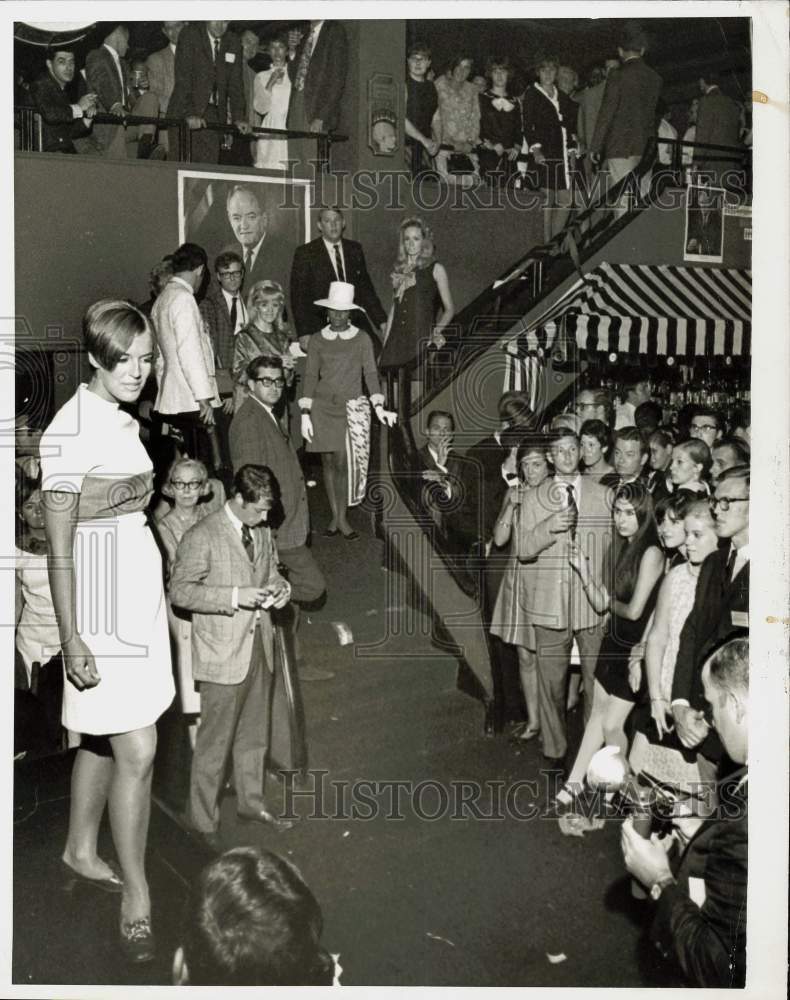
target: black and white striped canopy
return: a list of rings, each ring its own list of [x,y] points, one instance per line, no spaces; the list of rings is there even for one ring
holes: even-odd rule
[[[748,355],[751,351],[751,272],[747,270],[659,265],[616,265],[604,263],[584,276],[527,331],[520,334],[516,350],[511,352],[522,356],[550,349],[557,336],[559,324],[564,324],[566,336],[574,337],[580,350],[636,354],[648,356],[702,357]]]

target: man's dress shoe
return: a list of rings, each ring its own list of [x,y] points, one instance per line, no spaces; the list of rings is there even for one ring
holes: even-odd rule
[[[278,832],[284,832],[292,828],[294,824],[293,821],[280,818],[275,816],[263,807],[259,812],[237,812],[238,818],[243,821],[256,822],[263,824]]]

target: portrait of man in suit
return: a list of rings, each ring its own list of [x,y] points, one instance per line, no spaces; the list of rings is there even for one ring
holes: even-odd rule
[[[271,739],[275,659],[275,640],[270,608],[282,608],[290,601],[291,587],[278,571],[278,555],[267,520],[279,492],[274,474],[265,466],[245,465],[235,474],[231,497],[221,509],[205,517],[184,535],[177,550],[170,591],[173,605],[192,612],[193,675],[201,690],[201,720],[191,768],[188,817],[191,826],[211,846],[216,848],[220,798],[228,762],[232,757],[238,816],[281,830],[291,825],[270,813],[265,802],[265,779]]]
[[[293,254],[298,246],[310,239],[309,186],[306,180],[251,176],[231,173],[208,173],[184,170],[179,172],[179,189],[180,233],[185,241],[194,242],[204,247],[210,259],[215,260],[219,254],[230,251],[241,257],[244,270],[243,284],[240,289],[246,302],[247,294],[255,282],[266,279],[287,287]],[[326,295],[329,282],[319,296]]]

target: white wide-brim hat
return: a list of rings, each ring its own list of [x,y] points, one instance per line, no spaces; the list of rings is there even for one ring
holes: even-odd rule
[[[360,309],[362,308],[354,303],[354,285],[346,282],[334,281],[330,285],[328,298],[313,301],[315,305],[336,310],[345,310]]]

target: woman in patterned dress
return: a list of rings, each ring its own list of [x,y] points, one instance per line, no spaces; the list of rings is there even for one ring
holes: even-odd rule
[[[174,693],[161,557],[144,514],[153,492],[153,468],[139,437],[139,425],[120,405],[136,403],[152,368],[153,338],[149,321],[136,307],[125,301],[102,300],[89,307],[83,323],[84,341],[94,374],[59,410],[42,437],[40,448],[50,587],[59,628],[65,670],[63,725],[83,735],[72,773],[69,828],[61,865],[70,885],[79,880],[106,891],[121,893],[120,944],[126,958],[136,963],[154,959],[150,898],[144,863],[150,811],[151,782],[156,742],[156,721],[172,701]],[[97,854],[97,837],[105,805],[109,805],[109,818],[123,878]]]
[[[532,571],[529,566],[518,561],[517,554],[518,524],[521,503],[528,490],[536,488],[548,477],[550,470],[546,454],[546,439],[533,437],[523,439],[517,448],[516,465],[521,482],[508,490],[498,519],[495,525],[493,540],[499,548],[511,540],[511,554],[502,579],[494,610],[491,631],[505,642],[516,646],[521,684],[525,699],[527,719],[512,735],[513,741],[521,744],[534,738],[540,731],[538,711],[538,685],[534,630],[525,620],[523,574]]]

